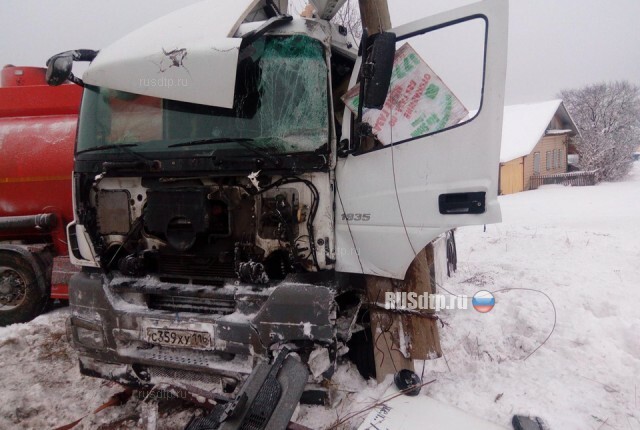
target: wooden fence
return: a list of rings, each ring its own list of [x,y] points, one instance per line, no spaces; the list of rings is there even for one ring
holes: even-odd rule
[[[540,185],[557,184],[576,186],[586,186],[595,185],[596,182],[595,177],[595,171],[582,171],[578,172],[562,173],[546,175],[535,175],[531,176],[530,185],[531,190],[537,189]]]

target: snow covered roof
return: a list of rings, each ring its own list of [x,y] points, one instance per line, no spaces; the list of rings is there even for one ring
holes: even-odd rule
[[[529,154],[545,134],[557,134],[578,133],[577,127],[564,106],[561,100],[557,99],[545,102],[505,106],[504,111],[500,162],[504,163]],[[558,113],[563,123],[561,130],[547,130],[550,123],[556,113]]]
[[[570,129],[559,129],[557,130],[548,130],[546,131],[546,135],[558,135],[573,134],[574,132],[574,130]]]

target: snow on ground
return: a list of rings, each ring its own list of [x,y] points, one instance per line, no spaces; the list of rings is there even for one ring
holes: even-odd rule
[[[527,413],[545,418],[553,429],[640,429],[640,275],[640,162],[625,182],[604,183],[594,187],[547,186],[539,190],[501,197],[503,223],[487,226],[486,234],[480,226],[460,229],[457,236],[459,269],[454,278],[444,286],[453,293],[473,295],[478,290],[496,291],[496,307],[488,315],[472,311],[444,311],[442,317],[449,325],[443,331],[443,346],[450,370],[442,362],[428,363],[427,368],[438,381],[427,389],[430,395],[498,423],[508,423],[513,413]],[[553,307],[542,293],[519,290],[497,292],[509,288],[527,288],[542,291],[550,297],[557,311],[557,325],[549,341],[525,361],[525,357],[545,339],[553,326]]]
[[[17,324],[7,327],[0,327],[0,410],[0,429],[51,429],[71,423],[88,415],[75,429],[96,429],[113,430],[121,428],[146,428],[146,416],[139,397],[145,398],[139,392],[124,406],[107,409],[95,415],[90,413],[106,402],[115,394],[123,392],[123,388],[117,384],[99,379],[81,376],[78,367],[77,356],[66,340],[65,322],[69,314],[67,307],[47,313],[26,324]],[[196,410],[184,409],[165,417],[162,413],[158,419],[158,430],[183,429]],[[128,426],[100,426],[106,423],[112,423],[125,418]]]
[[[507,428],[514,413],[544,417],[552,430],[624,429],[640,430],[640,229],[640,162],[624,182],[600,184],[594,187],[545,186],[538,190],[500,197],[504,222],[494,225],[460,228],[456,234],[458,250],[458,272],[442,286],[454,294],[471,296],[479,290],[495,291],[496,305],[490,313],[481,314],[472,309],[443,311],[440,316],[446,325],[441,331],[444,358],[426,362],[424,380],[437,379],[422,392]],[[314,423],[325,424],[363,406],[356,401],[378,396],[352,378],[355,394],[347,395],[347,406],[333,413],[333,420],[320,410],[302,416],[302,422],[311,427]],[[555,306],[557,322],[551,338],[525,361],[527,356],[544,341],[553,328],[555,310],[544,294],[525,290],[497,291],[514,288],[534,289],[547,294]],[[416,421],[429,419],[416,412]]]
[[[482,289],[495,292],[496,308],[484,315],[472,309],[443,311],[442,345],[446,357],[425,363],[425,380],[437,380],[423,389],[423,393],[508,428],[513,413],[542,416],[553,430],[640,429],[640,294],[640,162],[626,181],[589,187],[546,186],[538,190],[501,197],[503,224],[462,228],[457,230],[458,270],[440,289],[470,296]],[[64,321],[69,312],[65,308],[40,317],[30,323],[0,328],[0,428],[49,428],[76,420],[98,407],[121,388],[104,381],[79,376],[74,353],[66,343]],[[297,421],[312,428],[328,428],[351,413],[363,409],[378,400],[391,381],[378,385],[360,378],[353,366],[342,365],[332,383],[337,399],[333,409],[305,406],[298,409]],[[118,416],[138,416],[143,408],[138,400],[84,419],[81,428],[96,428]],[[172,417],[158,419],[159,428],[181,428],[193,411],[182,411]],[[545,295],[533,290],[545,293],[555,305],[557,324],[549,340],[525,360],[546,338],[554,326],[554,308]],[[365,413],[339,427],[347,429],[357,427]],[[143,423],[134,417],[127,428],[145,428]],[[428,420],[417,411],[415,420]]]
[[[27,324],[18,324],[0,329],[0,379],[1,383],[0,428],[4,429],[19,428],[45,429],[74,421],[101,404],[118,389],[105,382],[80,376],[74,354],[66,340],[65,333],[65,321],[68,314],[67,309],[60,309],[41,316]]]

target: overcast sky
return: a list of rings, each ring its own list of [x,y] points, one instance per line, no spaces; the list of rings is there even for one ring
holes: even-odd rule
[[[595,82],[627,79],[640,86],[640,0],[510,0],[509,54],[507,84],[507,104],[547,100],[554,97],[559,90]],[[113,0],[109,1],[67,0],[48,1],[34,0],[0,0],[0,66],[6,64],[42,66],[49,56],[61,51],[78,48],[100,49],[145,23],[197,0]],[[472,2],[468,0],[389,0],[392,23],[398,25],[434,13]]]

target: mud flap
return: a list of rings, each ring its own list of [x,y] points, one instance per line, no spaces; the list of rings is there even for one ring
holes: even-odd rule
[[[307,367],[296,358],[288,355],[290,351],[286,350],[281,351],[272,364],[262,364],[256,367],[243,386],[237,398],[228,404],[219,406],[208,415],[204,417],[194,418],[184,430],[285,430],[301,397],[309,375]]]

